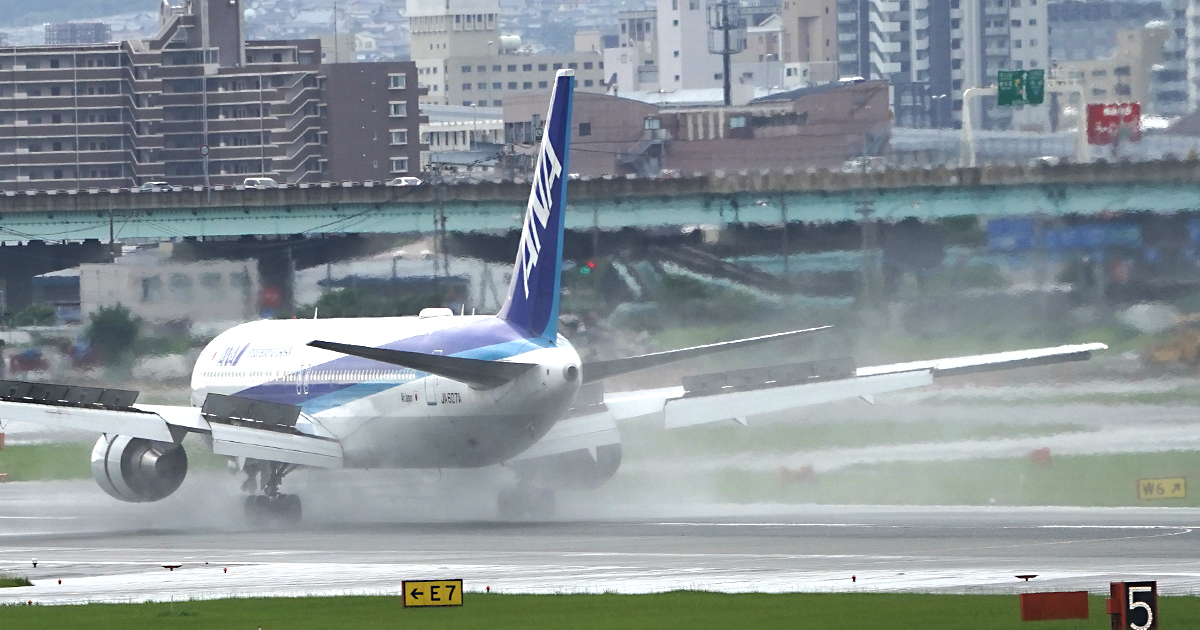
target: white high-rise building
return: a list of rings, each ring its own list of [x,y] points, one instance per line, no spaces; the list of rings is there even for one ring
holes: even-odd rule
[[[576,86],[580,91],[603,92],[605,88],[604,58],[599,51],[592,50],[549,54],[533,54],[521,45],[520,38],[502,35],[498,26],[499,0],[409,0],[407,9],[410,22],[412,59],[416,63],[420,87],[428,88],[428,93],[420,98],[422,104],[447,105],[470,107],[502,107],[506,95],[533,92],[548,92],[558,69],[576,69]]]
[[[1198,12],[1194,5],[1194,0],[1162,0],[1166,16],[1166,26],[1171,30],[1171,37],[1163,44],[1162,65],[1154,69],[1151,90],[1153,94],[1152,107],[1153,113],[1165,116],[1179,116],[1197,108],[1197,95],[1194,83],[1197,77],[1194,64],[1200,60],[1200,52],[1190,42],[1200,35],[1200,26],[1193,25]]]
[[[969,88],[995,85],[999,70],[1049,69],[1049,49],[1047,0],[950,0],[950,35],[953,117],[961,123],[964,91]],[[973,104],[976,113],[975,120],[980,121],[984,127],[1041,130],[1049,130],[1049,107],[998,107],[994,96]]]
[[[657,0],[659,90],[671,92],[683,89],[699,89],[719,87],[723,86],[722,56],[709,53],[708,6],[711,0]]]

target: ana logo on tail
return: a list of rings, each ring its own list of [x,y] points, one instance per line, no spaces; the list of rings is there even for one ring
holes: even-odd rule
[[[555,182],[562,177],[562,165],[551,144],[548,135],[543,140],[528,204],[529,210],[526,214],[518,256],[522,269],[525,298],[529,297],[529,281],[530,273],[537,265],[541,248],[541,239],[538,235],[539,230],[544,230],[548,225],[552,204],[552,193]]]

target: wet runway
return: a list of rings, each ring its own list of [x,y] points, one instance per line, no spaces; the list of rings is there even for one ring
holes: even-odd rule
[[[401,579],[463,578],[467,590],[517,593],[606,592],[638,593],[682,589],[726,591],[890,591],[1011,593],[1032,590],[1088,590],[1106,593],[1109,580],[1157,578],[1164,594],[1200,594],[1200,510],[1160,508],[860,507],[705,504],[593,505],[566,500],[564,520],[545,523],[507,523],[469,518],[446,521],[412,518],[432,496],[407,497],[374,511],[353,508],[380,499],[369,494],[342,503],[333,497],[306,498],[307,522],[297,530],[247,531],[237,517],[236,494],[221,477],[203,478],[160,505],[117,505],[88,482],[16,483],[0,486],[0,572],[28,575],[36,586],[0,591],[0,603],[33,600],[44,604],[92,601],[136,601],[271,595],[398,594]],[[1013,577],[1022,573],[1039,575],[1027,584]],[[454,495],[451,502],[469,501],[467,495]],[[183,565],[173,572],[161,565]]]

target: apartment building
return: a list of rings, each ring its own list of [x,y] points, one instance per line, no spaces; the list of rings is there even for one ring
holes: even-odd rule
[[[566,53],[532,53],[522,47],[518,37],[501,36],[498,26],[499,0],[409,0],[407,9],[410,20],[412,57],[417,67],[419,87],[428,90],[419,102],[426,104],[485,107],[502,107],[505,95],[547,91],[558,69],[576,69],[577,90],[587,92],[605,92],[604,57],[599,51],[588,50]]]
[[[1116,45],[1111,54],[1100,59],[1054,60],[1054,69],[1057,77],[1067,79],[1082,88],[1082,94],[1078,91],[1047,89],[1051,106],[1057,108],[1058,128],[1077,124],[1076,115],[1084,109],[1081,105],[1085,97],[1087,103],[1123,103],[1127,102],[1150,103],[1152,99],[1152,81],[1154,68],[1162,63],[1163,44],[1172,36],[1165,24],[1159,23],[1149,27],[1118,31],[1115,37]]]
[[[1163,61],[1160,67],[1155,69],[1152,91],[1153,95],[1153,113],[1165,116],[1179,116],[1194,110],[1196,106],[1191,79],[1197,76],[1190,62],[1198,51],[1189,45],[1196,28],[1191,18],[1196,12],[1189,0],[1162,0],[1166,23],[1172,34],[1163,46]]]
[[[125,187],[156,180],[178,185],[236,184],[249,175],[265,175],[284,182],[380,178],[419,165],[416,67],[409,63],[373,64],[369,72],[352,64],[320,65],[321,51],[318,40],[245,42],[242,36],[242,14],[237,2],[189,0],[178,6],[162,5],[159,31],[151,39],[105,44],[23,47],[0,49],[0,189]],[[349,101],[360,103],[376,118],[355,115],[351,124],[337,124]],[[414,142],[394,145],[392,130],[401,131]],[[361,165],[376,163],[387,167],[370,172]],[[356,151],[362,161],[345,159]]]

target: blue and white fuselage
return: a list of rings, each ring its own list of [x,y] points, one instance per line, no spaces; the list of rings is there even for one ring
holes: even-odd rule
[[[441,309],[441,316],[356,319],[268,320],[243,324],[221,334],[206,347],[196,363],[192,378],[192,403],[199,407],[210,392],[300,406],[315,433],[340,440],[347,467],[451,468],[484,466],[504,462],[535,444],[571,406],[579,387],[579,378],[568,373],[571,365],[578,369],[580,358],[569,342],[558,334],[553,341],[531,336],[510,323],[495,316],[454,316]],[[536,363],[538,367],[503,385],[482,389],[435,375],[305,345],[317,339],[357,345],[499,361]]]
[[[571,406],[580,385],[580,358],[569,342],[557,333],[574,71],[562,70],[556,77],[507,298],[497,316],[454,316],[446,309],[426,309],[437,316],[421,317],[262,321],[240,325],[222,334],[207,346],[193,370],[192,404],[198,406],[212,393],[299,406],[310,431],[340,441],[345,466],[388,466],[425,468],[486,466],[506,461],[535,444]],[[466,361],[439,361],[448,365],[444,372],[414,370],[411,362],[391,363],[363,357],[362,352],[390,352],[427,362],[457,356]],[[478,378],[447,378],[446,374],[460,374],[461,363],[473,363],[467,368],[487,372]],[[343,352],[307,346],[311,342],[343,346]],[[511,374],[496,362],[520,363]]]

